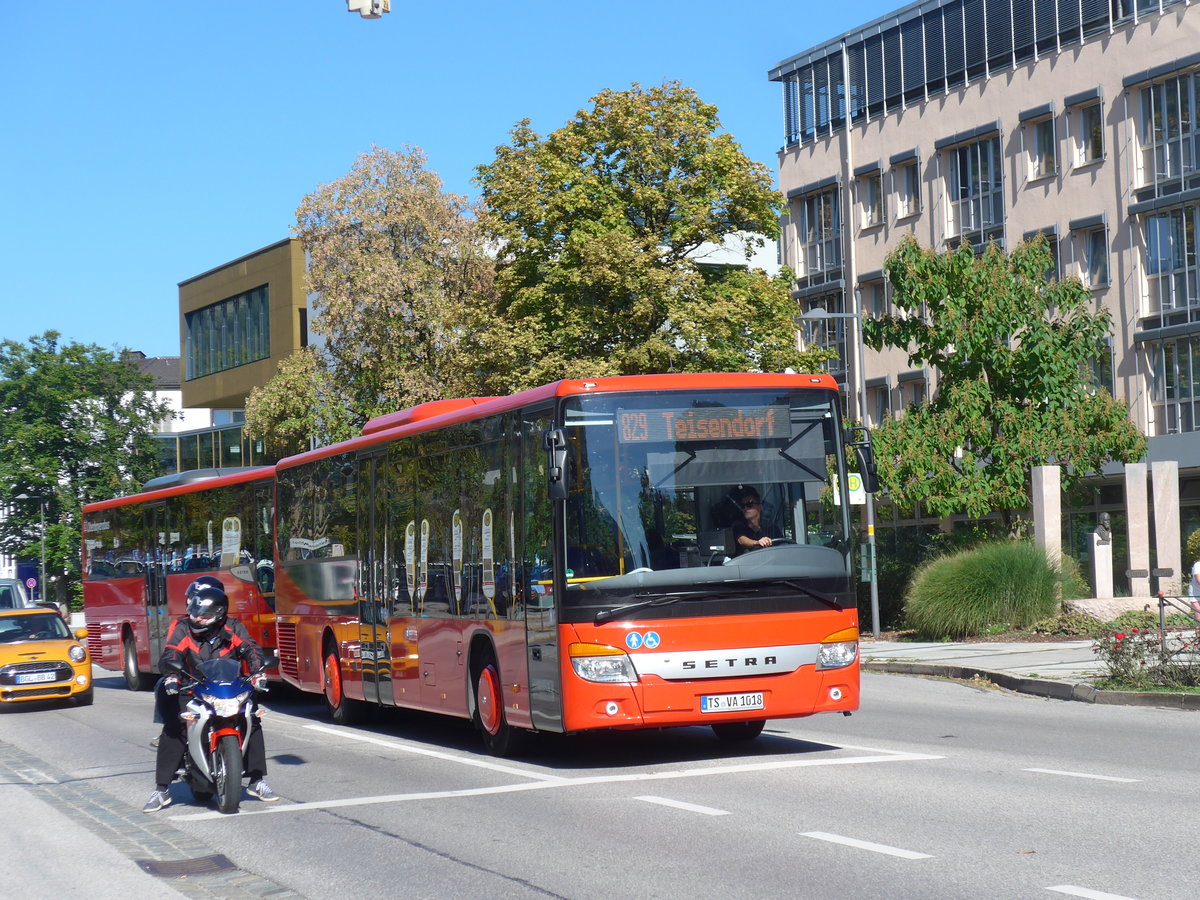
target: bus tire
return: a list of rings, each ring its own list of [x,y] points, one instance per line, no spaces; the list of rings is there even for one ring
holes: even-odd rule
[[[717,738],[723,741],[748,741],[757,738],[763,730],[765,725],[764,719],[755,721],[718,723],[711,726]]]
[[[504,708],[502,682],[494,653],[489,649],[483,654],[478,665],[473,667],[474,676],[473,680],[474,698],[472,719],[488,753],[500,757],[510,757],[518,754],[527,746],[529,733],[522,729],[512,727],[506,720]]]
[[[131,634],[127,632],[124,637],[122,644],[122,664],[125,683],[128,690],[133,691],[139,691],[148,690],[157,681],[157,677],[153,675],[147,675],[139,671],[136,642]]]
[[[324,694],[329,715],[335,724],[346,726],[357,724],[363,717],[364,708],[363,702],[346,697],[341,675],[340,662],[335,648],[327,645],[324,658]]]

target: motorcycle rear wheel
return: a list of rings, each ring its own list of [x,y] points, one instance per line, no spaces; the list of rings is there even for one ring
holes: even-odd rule
[[[213,760],[213,771],[218,809],[221,813],[233,814],[238,812],[241,798],[243,761],[241,747],[236,736],[228,734],[220,737]]]

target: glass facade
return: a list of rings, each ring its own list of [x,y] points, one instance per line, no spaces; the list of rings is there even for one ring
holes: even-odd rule
[[[771,73],[772,80],[783,82],[785,143],[807,142],[845,127],[848,120],[856,122],[883,115],[1040,56],[1054,53],[1096,35],[1106,34],[1117,25],[1183,1],[1174,0],[1074,0],[950,0],[940,3],[911,4],[883,22],[876,22],[783,63]]]
[[[192,380],[270,357],[269,288],[264,285],[185,315],[185,380]]]
[[[268,455],[262,439],[251,439],[240,426],[176,434],[159,434],[155,438],[158,445],[159,465],[159,476],[198,469],[269,465],[278,461],[277,457]]]

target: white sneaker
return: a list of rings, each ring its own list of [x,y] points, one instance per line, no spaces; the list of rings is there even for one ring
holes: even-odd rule
[[[265,780],[261,778],[251,782],[247,787],[247,793],[252,797],[264,802],[276,802],[279,798],[271,789]]]
[[[169,792],[156,789],[152,794],[143,808],[143,813],[150,813],[158,811],[172,804],[173,799]]]

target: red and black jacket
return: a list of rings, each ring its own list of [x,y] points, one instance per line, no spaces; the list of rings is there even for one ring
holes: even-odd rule
[[[265,670],[267,663],[262,651],[239,621],[227,619],[223,627],[206,640],[199,640],[192,634],[187,616],[181,616],[175,621],[159,661],[159,669],[161,673],[184,672],[196,677],[201,662],[211,659],[231,656],[242,661],[248,674],[253,675]]]

